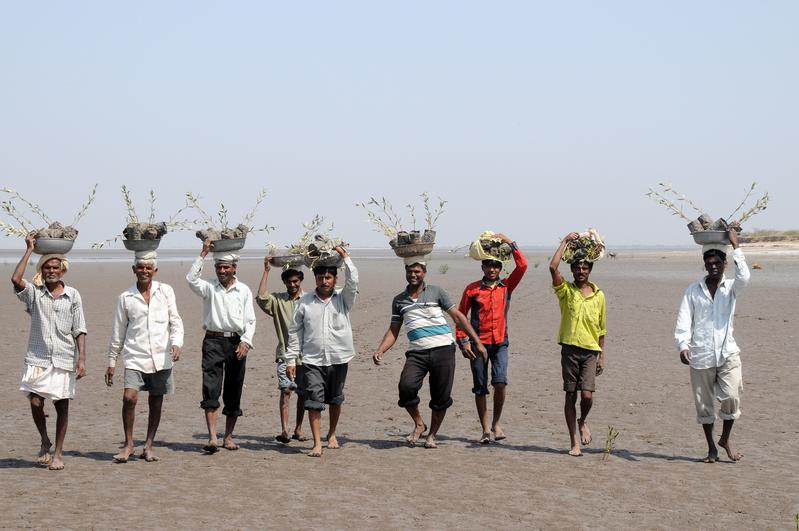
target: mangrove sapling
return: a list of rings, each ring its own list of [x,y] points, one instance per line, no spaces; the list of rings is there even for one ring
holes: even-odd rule
[[[83,203],[70,224],[65,226],[61,223],[50,218],[39,205],[27,199],[17,191],[10,188],[2,188],[0,191],[9,195],[8,199],[0,203],[0,209],[16,223],[10,223],[0,220],[0,229],[8,236],[23,237],[32,234],[37,238],[51,238],[73,240],[77,237],[78,231],[74,227],[86,214],[96,197],[97,183],[91,189],[88,199]],[[46,228],[36,228],[32,222],[15,203],[19,203],[42,220],[46,224]]]

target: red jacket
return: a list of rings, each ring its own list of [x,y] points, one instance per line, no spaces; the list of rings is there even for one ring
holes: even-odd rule
[[[511,274],[505,279],[492,286],[485,285],[482,280],[471,283],[464,290],[458,309],[465,315],[470,316],[470,322],[475,331],[485,345],[498,345],[508,340],[507,317],[512,292],[518,285],[527,269],[527,261],[524,255],[514,246],[512,253],[515,263],[515,267]],[[468,342],[468,336],[459,326],[455,332],[459,343]]]

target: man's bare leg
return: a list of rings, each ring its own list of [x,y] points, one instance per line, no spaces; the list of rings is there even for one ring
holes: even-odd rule
[[[416,443],[419,437],[423,434],[426,429],[423,419],[417,406],[407,406],[406,410],[414,421],[414,428],[410,434],[406,437],[406,441],[412,445]]]
[[[48,468],[51,470],[62,470],[64,467],[62,456],[63,445],[68,425],[68,419],[69,399],[63,399],[54,402],[57,415],[56,430],[56,437],[54,453],[52,461]]]
[[[35,462],[41,465],[48,465],[52,458],[51,451],[52,443],[47,433],[46,422],[46,418],[44,410],[45,399],[42,397],[31,392],[29,396],[31,411],[33,419],[41,438],[41,446]]]
[[[314,446],[307,455],[311,457],[321,457],[322,453],[321,436],[321,411],[310,409],[308,413],[310,427],[313,439]]]
[[[581,437],[581,443],[586,446],[589,445],[592,440],[591,432],[587,424],[587,416],[591,409],[593,403],[592,398],[592,391],[581,390],[581,400],[580,405],[581,415],[577,422]]]
[[[225,433],[223,441],[223,447],[228,450],[238,450],[239,446],[234,442],[233,437],[233,433],[238,416],[230,415],[226,415],[226,424]]]
[[[303,396],[297,395],[295,426],[292,438],[299,441],[305,441],[306,437],[303,436],[302,431],[302,425],[304,418],[305,411],[304,408],[304,401]]]
[[[495,436],[495,440],[499,441],[505,439],[506,435],[499,424],[503,409],[506,395],[506,384],[497,384],[493,386],[494,391],[493,404],[493,414],[492,427],[491,429]]]
[[[734,423],[734,419],[729,419],[727,420],[723,420],[723,425],[722,434],[717,444],[723,448],[724,448],[730,460],[736,462],[743,458],[743,454],[737,452],[733,448],[730,442],[731,431]]]
[[[329,407],[329,428],[327,436],[327,449],[339,449],[340,445],[337,440],[336,431],[342,408],[342,404],[331,404]]]
[[[487,395],[475,394],[475,403],[482,430],[482,434],[480,439],[480,443],[487,444],[490,442],[490,429],[487,408]]]
[[[290,442],[290,439],[288,433],[288,423],[290,399],[292,390],[286,389],[280,392],[279,401],[279,408],[281,427],[281,433],[274,438],[280,442],[286,444]]]
[[[217,427],[218,408],[207,408],[205,411],[205,416],[209,439],[208,444],[202,448],[207,452],[212,453],[216,453],[218,450]]]
[[[125,439],[124,445],[120,452],[113,456],[114,461],[122,463],[127,462],[130,456],[135,452],[133,436],[133,429],[135,417],[135,410],[138,398],[138,390],[125,388],[123,395],[123,403],[122,412],[123,428]]]
[[[709,423],[705,424],[702,424],[703,430],[706,440],[708,447],[708,454],[702,461],[706,463],[714,463],[719,460],[718,455],[718,451],[716,446],[713,440],[713,435],[714,423]]]
[[[581,456],[582,454],[578,435],[577,424],[576,403],[577,395],[577,391],[566,391],[565,395],[564,412],[570,438],[570,443],[571,447],[568,453],[572,456]]]
[[[149,412],[147,434],[145,443],[145,447],[142,453],[142,457],[148,462],[158,461],[161,459],[154,455],[152,447],[157,430],[160,424],[163,400],[163,395],[155,395],[150,394],[148,398]]]
[[[443,421],[446,414],[446,409],[442,410],[432,410],[431,415],[431,423],[429,431],[424,444],[424,448],[437,448],[436,439],[436,435]]]

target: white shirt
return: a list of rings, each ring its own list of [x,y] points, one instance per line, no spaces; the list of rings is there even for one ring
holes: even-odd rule
[[[198,257],[193,264],[186,278],[190,287],[195,293],[203,298],[203,329],[216,332],[233,332],[238,334],[242,342],[246,343],[252,348],[256,322],[251,290],[244,284],[237,280],[227,289],[215,278],[206,281],[200,278],[203,267],[203,257]]]
[[[735,266],[735,279],[728,279],[723,276],[713,298],[704,279],[692,284],[686,289],[679,309],[675,333],[675,341],[678,351],[688,349],[691,354],[690,367],[698,369],[702,369],[722,366],[729,355],[740,352],[733,336],[733,323],[736,300],[737,296],[748,283],[750,275],[742,249],[733,249],[732,255]]]
[[[345,284],[343,288],[337,290],[326,300],[320,299],[315,290],[302,296],[297,303],[289,329],[289,337],[285,358],[288,365],[295,365],[297,358],[301,355],[303,364],[319,366],[327,366],[349,362],[355,356],[350,318],[350,313],[357,295],[358,283],[358,272],[349,256],[344,258]]]
[[[182,347],[184,335],[183,323],[177,308],[173,287],[153,280],[150,289],[150,301],[148,306],[135,284],[119,296],[114,314],[111,339],[108,355],[108,367],[115,367],[118,356],[122,353],[124,367],[140,371],[148,374],[171,368],[173,364],[170,351],[172,346]]]

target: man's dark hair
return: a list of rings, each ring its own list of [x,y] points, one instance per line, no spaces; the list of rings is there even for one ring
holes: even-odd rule
[[[337,273],[338,269],[333,266],[317,266],[313,268],[313,272],[314,276],[324,275],[328,273],[337,278]]]
[[[485,266],[490,266],[495,265],[498,267],[502,267],[502,262],[498,260],[489,259],[485,259],[483,260],[482,261],[482,265]]]
[[[706,261],[709,257],[713,256],[717,256],[722,262],[726,262],[726,253],[718,249],[709,249],[703,253],[703,261]]]
[[[420,267],[426,274],[427,270],[426,265],[418,262],[415,263],[406,265],[405,266],[406,272],[410,267],[414,266],[416,266]]]
[[[570,269],[574,269],[575,266],[585,263],[588,266],[589,272],[592,272],[593,267],[594,263],[590,261],[582,260],[577,260],[579,261],[575,261],[570,264]]]
[[[291,268],[286,270],[281,273],[281,278],[284,283],[289,279],[293,277],[299,277],[300,281],[304,280],[304,273],[300,270]]]

